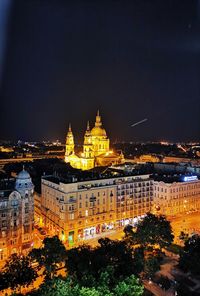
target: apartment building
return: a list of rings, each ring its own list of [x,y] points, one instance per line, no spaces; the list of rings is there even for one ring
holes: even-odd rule
[[[31,178],[28,172],[23,169],[17,176],[16,179],[6,179],[0,180],[0,267],[10,255],[14,253],[19,253],[17,254],[26,253],[32,248],[33,244],[33,237],[34,215],[34,201],[33,196],[34,186],[32,182]]]
[[[76,243],[107,231],[121,227],[123,227],[127,224],[134,224],[138,218],[151,211],[153,199],[153,182],[148,175],[124,175],[118,177],[100,178],[97,180],[77,180],[75,177],[70,180],[55,176],[46,176],[42,177],[41,188],[41,202],[42,224],[49,229],[50,234],[54,235],[56,234],[71,247]]]
[[[172,216],[184,213],[187,213],[191,211],[195,211],[200,210],[200,181],[197,176],[193,176],[183,175],[177,178],[177,174],[176,176],[170,178],[165,176],[161,177],[159,181],[154,180],[154,203],[153,212],[156,213],[163,214],[167,216]]]

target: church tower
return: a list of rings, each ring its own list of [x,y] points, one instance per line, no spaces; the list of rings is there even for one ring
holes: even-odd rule
[[[84,142],[83,149],[84,157],[87,158],[93,158],[94,156],[93,150],[92,139],[89,123],[89,122],[88,120],[87,127],[84,138]]]
[[[94,167],[94,154],[92,142],[92,138],[89,123],[89,121],[88,120],[87,127],[84,138],[83,152],[82,165],[84,168],[85,169],[90,169]]]
[[[69,127],[66,139],[66,147],[65,158],[65,162],[69,162],[68,156],[69,156],[74,153],[74,139],[71,127],[71,124],[69,124]]]

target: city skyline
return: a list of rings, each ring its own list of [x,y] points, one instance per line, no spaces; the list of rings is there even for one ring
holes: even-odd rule
[[[86,122],[94,120],[93,115],[99,108],[104,120],[106,128],[112,141],[119,139],[123,141],[157,141],[165,139],[169,141],[191,141],[199,140],[200,130],[199,116],[200,106],[199,96],[200,90],[198,81],[200,60],[198,52],[200,24],[199,13],[199,1],[182,1],[180,6],[176,0],[159,3],[148,3],[144,1],[129,3],[114,3],[110,1],[106,3],[92,3],[55,1],[8,1],[10,5],[10,13],[7,22],[7,37],[4,42],[3,66],[0,81],[1,89],[0,94],[2,101],[2,127],[1,138],[7,140],[25,139],[29,140],[58,139],[64,141],[69,121],[75,130],[80,130],[78,142],[83,138]],[[131,128],[131,123],[139,121],[148,117],[148,121],[138,126]]]
[[[0,90],[1,108],[0,153],[0,295],[38,295],[83,296],[92,295],[101,296],[188,295],[200,295],[200,100],[200,0],[174,0],[160,1],[134,0],[130,1],[114,0],[101,1],[81,0],[0,0]]]

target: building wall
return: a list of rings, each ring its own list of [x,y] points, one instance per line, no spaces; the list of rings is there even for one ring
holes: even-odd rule
[[[16,191],[13,191],[8,198],[1,198],[0,203],[0,265],[2,265],[9,256],[14,253],[25,253],[32,247],[33,239],[33,221],[34,223],[33,214],[34,216],[33,200],[29,195],[25,199],[21,197],[20,193]]]
[[[128,177],[108,179],[104,179],[93,181],[79,182],[68,184],[61,183],[57,184],[49,181],[44,178],[42,180],[42,188],[41,205],[43,225],[47,227],[52,234],[58,234],[62,240],[68,242],[70,246],[80,241],[109,230],[124,226],[127,223],[132,223],[132,218],[143,215],[151,210],[153,195],[153,187],[148,175],[144,176]]]
[[[165,183],[163,182],[154,182],[154,212],[157,213],[166,215],[171,216],[189,212],[195,210],[200,210],[200,180],[196,180],[198,181],[184,182]]]
[[[33,186],[30,178],[21,180],[20,178],[15,184],[15,188],[20,186],[19,192],[17,189],[9,190],[0,190],[0,266],[4,265],[6,259],[8,259],[11,254],[16,253],[20,254],[22,253],[26,254],[32,248],[33,244],[34,211]]]

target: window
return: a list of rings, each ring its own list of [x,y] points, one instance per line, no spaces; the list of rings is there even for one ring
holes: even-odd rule
[[[6,221],[7,222],[8,221],[4,220],[2,222],[2,227],[6,227],[7,225]]]
[[[29,231],[29,225],[25,225],[24,228],[24,234],[28,233]]]
[[[14,206],[18,206],[18,200],[15,199],[11,201],[11,205]]]
[[[70,213],[69,215],[69,219],[72,220],[74,220],[74,213]]]

